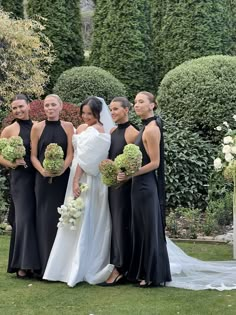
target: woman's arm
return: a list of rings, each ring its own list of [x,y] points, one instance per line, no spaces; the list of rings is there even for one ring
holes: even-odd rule
[[[38,144],[39,138],[43,128],[43,122],[36,124],[34,124],[31,130],[31,161],[36,170],[43,176],[45,177],[49,176],[43,167],[38,159]]]
[[[74,133],[74,128],[72,124],[73,123],[67,122],[62,122],[63,126],[64,129],[67,135],[67,151],[66,156],[64,162],[64,166],[63,171],[59,174],[61,175],[71,164],[73,157],[73,150],[72,141],[72,137]]]

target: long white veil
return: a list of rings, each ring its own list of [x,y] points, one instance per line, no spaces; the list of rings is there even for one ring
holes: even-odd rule
[[[108,107],[104,99],[100,97],[96,97],[102,102],[102,110],[100,114],[100,120],[103,124],[104,129],[106,133],[110,133],[110,131],[115,125],[111,117],[111,115]]]

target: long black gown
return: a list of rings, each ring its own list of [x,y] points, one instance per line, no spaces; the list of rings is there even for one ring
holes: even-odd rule
[[[172,280],[171,279],[170,268],[166,244],[165,234],[163,224],[163,220],[160,208],[158,193],[156,172],[155,174],[155,170],[133,178],[132,183],[131,195],[132,211],[131,228],[133,247],[130,268],[128,274],[128,279],[132,281],[144,280],[155,285],[159,285]],[[145,149],[142,139],[142,137],[145,126],[140,132],[136,141],[135,144],[138,145],[143,155],[142,167],[151,161]],[[156,118],[156,117],[152,117],[145,121],[148,123]]]
[[[63,204],[69,175],[69,167],[61,176],[53,177],[52,183],[49,183],[49,177],[43,177],[38,171],[36,174],[35,192],[36,198],[36,222],[39,251],[41,265],[41,269],[39,276],[43,276],[49,256],[57,231],[57,224],[60,216],[56,209]],[[64,157],[66,157],[67,151],[67,136],[62,126],[60,121],[47,121],[46,119],[45,127],[39,140],[38,145],[38,158],[42,165],[44,159],[44,155],[47,145],[51,143],[56,143],[62,147],[64,153]]]
[[[126,274],[128,270],[130,264],[131,250],[131,236],[130,232],[131,212],[131,179],[130,181],[124,183],[118,188],[114,187],[110,187],[108,191],[108,196],[112,222],[112,228],[111,247],[110,260],[111,264],[115,265],[120,274]],[[123,149],[126,144],[125,135],[126,128],[131,124],[128,122],[123,124],[119,124],[116,129],[112,132],[111,137],[111,144],[109,152],[109,158],[113,160],[115,159],[117,155],[123,153]]]
[[[20,126],[19,136],[22,137],[26,152],[25,160],[27,165],[27,169],[23,166],[19,166],[15,169],[11,170],[10,179],[10,186],[11,194],[14,205],[15,210],[14,213],[14,217],[11,221],[12,227],[11,241],[10,246],[8,268],[7,272],[12,273],[20,269],[25,269],[23,270],[31,269],[36,270],[40,269],[40,264],[36,236],[35,214],[36,214],[35,194],[34,190],[35,180],[35,170],[32,165],[30,159],[30,132],[33,124],[31,120],[16,120]]]

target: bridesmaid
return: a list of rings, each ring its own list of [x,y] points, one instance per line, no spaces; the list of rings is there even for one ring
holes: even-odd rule
[[[160,286],[171,280],[169,261],[167,250],[163,221],[159,200],[158,191],[158,186],[156,172],[160,164],[160,144],[161,132],[153,112],[156,107],[154,96],[148,92],[141,92],[136,95],[134,107],[136,114],[141,118],[144,125],[139,134],[135,143],[139,146],[143,154],[142,166],[134,175],[132,181],[131,199],[132,209],[131,227],[132,237],[132,251],[131,262],[127,278],[131,281],[138,282],[138,286],[143,288],[151,286]],[[118,173],[118,180],[122,181],[126,179],[125,173]]]
[[[112,235],[111,244],[110,263],[114,265],[115,267],[110,277],[105,282],[99,285],[106,286],[113,286],[122,283],[128,271],[131,255],[131,236],[130,231],[131,209],[131,200],[130,196],[131,192],[131,181],[130,179],[118,188],[116,187],[110,187],[108,195],[112,222]],[[128,120],[128,115],[131,105],[126,97],[115,97],[110,104],[110,110],[113,121],[118,125],[111,130],[111,144],[109,152],[109,159],[114,160],[117,156],[123,152],[123,149],[126,144],[134,143],[135,140],[139,132],[132,126]]]
[[[31,134],[32,149],[31,152],[31,160],[37,171],[36,174],[35,193],[36,197],[36,227],[41,267],[39,277],[41,278],[44,272],[53,243],[56,235],[59,216],[57,208],[63,204],[68,180],[70,170],[69,169],[73,156],[72,141],[72,136],[74,132],[73,126],[70,122],[60,121],[59,116],[62,109],[62,101],[59,96],[52,94],[46,97],[44,101],[44,108],[47,119],[33,126]],[[46,148],[49,143],[56,143],[61,146],[64,152],[64,167],[62,171],[59,175],[55,175],[51,174],[44,169],[42,165]],[[49,183],[49,177],[53,177],[52,183]]]
[[[16,272],[18,278],[26,278],[32,275],[32,271],[40,269],[40,264],[36,239],[35,216],[35,195],[34,191],[35,177],[35,170],[30,161],[30,133],[33,123],[29,118],[29,112],[30,108],[28,98],[22,94],[17,94],[11,103],[11,109],[15,119],[13,123],[4,129],[1,134],[1,137],[8,138],[12,136],[18,136],[22,137],[24,145],[26,149],[26,155],[24,159],[18,159],[13,163],[6,160],[0,155],[0,164],[11,169],[10,173],[10,188],[12,199],[11,209],[15,209],[14,218],[11,219],[12,229],[9,258],[8,267],[8,272],[11,273]]]

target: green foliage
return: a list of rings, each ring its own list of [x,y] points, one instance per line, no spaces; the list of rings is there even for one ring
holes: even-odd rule
[[[0,0],[0,6],[2,6],[3,10],[10,13],[11,12],[15,17],[22,18],[24,17],[23,6],[23,0]]]
[[[199,209],[179,207],[174,210],[171,211],[166,220],[167,225],[167,229],[171,237],[177,237],[195,239],[197,238],[197,232],[199,232],[199,230],[200,214],[201,214]]]
[[[218,229],[219,227],[216,219],[214,213],[213,213],[207,208],[205,212],[205,215],[204,220],[201,225],[201,229],[206,236],[208,236],[215,233]]]
[[[108,72],[104,70],[97,67],[91,66],[84,66],[82,67],[75,67],[71,69],[66,71],[59,77],[55,86],[53,90],[55,94],[59,94],[62,99],[66,99],[68,101],[78,105],[85,99],[89,96],[98,96],[104,98],[106,102],[110,102],[116,95],[125,96],[126,92],[124,85],[112,75]]]
[[[207,210],[214,215],[214,219],[215,218],[217,223],[221,226],[228,225],[232,223],[233,217],[233,197],[232,193],[226,193],[224,197],[225,198],[223,198],[216,200],[210,200],[208,204]]]
[[[6,215],[9,203],[8,197],[9,197],[7,192],[9,189],[8,184],[6,178],[6,172],[4,168],[0,166],[0,223],[4,221],[6,219]]]
[[[58,0],[54,1],[48,0],[41,1],[35,0],[28,0],[27,11],[30,17],[40,16],[44,18],[42,22],[45,26],[45,34],[52,42],[55,50],[56,58],[51,70],[51,83],[54,84],[61,73],[66,70],[74,66],[81,66],[84,60],[83,45],[81,30],[81,21],[79,1],[75,0],[65,1],[67,0]]]
[[[4,98],[7,103],[16,93],[25,93],[32,95],[40,96],[44,93],[43,88],[48,79],[47,72],[53,59],[52,58],[52,53],[51,44],[47,37],[42,32],[43,28],[41,24],[31,20],[17,20],[9,18],[9,15],[0,10],[0,66],[0,95]]]
[[[123,83],[128,87],[128,96],[133,97],[139,91],[145,89],[153,91],[152,83],[153,83],[152,77],[153,71],[152,67],[151,46],[151,38],[150,12],[149,1],[145,0],[132,1],[116,0],[109,0],[98,4],[98,9],[95,13],[95,20],[94,43],[92,47],[91,58],[91,64],[96,65],[110,72]],[[104,2],[104,7],[101,6]]]
[[[169,118],[165,120],[164,126],[166,131],[164,136],[165,140],[166,183],[167,203],[168,208],[175,208],[179,206],[183,207],[204,209],[207,203],[208,183],[208,178],[213,162],[213,148],[209,143],[201,139],[198,134],[192,132],[187,128],[184,125],[178,124]]]
[[[154,51],[156,59],[157,80],[159,83],[167,72],[183,62],[190,59],[203,56],[220,54],[231,55],[235,55],[235,30],[234,26],[236,19],[231,6],[236,7],[229,0],[207,1],[168,1],[152,0],[153,5],[152,16],[154,36]]]
[[[185,124],[191,127],[192,130],[197,132],[203,137],[210,140],[214,143],[218,143],[222,140],[219,132],[214,129],[225,120],[230,123],[235,110],[236,88],[236,57],[226,56],[208,56],[186,62],[167,73],[160,85],[158,98],[159,104],[164,112],[176,120],[180,120]]]

